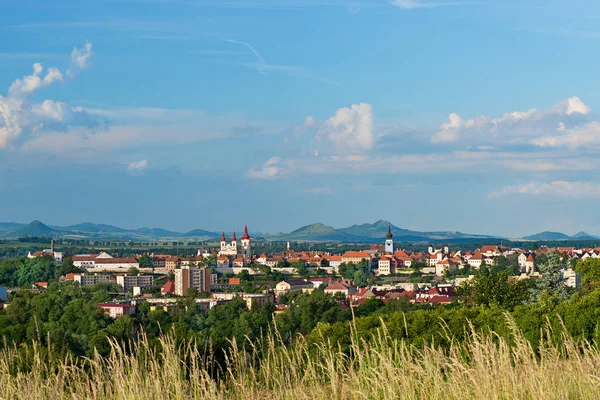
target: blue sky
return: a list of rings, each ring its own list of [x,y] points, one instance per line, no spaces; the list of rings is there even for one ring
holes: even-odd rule
[[[287,231],[317,221],[337,227],[386,219],[401,227],[422,230],[453,230],[516,237],[544,230],[600,234],[597,204],[600,197],[600,114],[600,51],[600,3],[591,1],[525,0],[452,1],[440,0],[103,0],[84,2],[72,0],[4,0],[0,6],[0,220],[26,222],[37,218],[49,224],[66,225],[87,221],[130,227],[155,226],[182,231],[194,229],[230,230],[247,224],[256,231]]]

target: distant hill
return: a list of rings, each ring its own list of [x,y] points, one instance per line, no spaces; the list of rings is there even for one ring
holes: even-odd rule
[[[310,225],[304,226],[288,234],[282,234],[266,236],[270,240],[285,240],[308,241],[348,241],[352,242],[360,239],[356,237],[342,232],[338,232],[335,228],[319,223],[315,223]]]
[[[599,239],[599,237],[597,236],[591,235],[585,232],[580,232],[572,236],[572,238],[580,240],[590,240]]]
[[[83,223],[62,228],[58,229],[78,232],[96,233],[101,232],[113,233],[124,232],[127,230],[110,225],[102,224],[95,224],[88,222]]]
[[[395,242],[435,242],[446,241],[450,242],[474,240],[489,239],[494,238],[489,236],[464,234],[459,232],[422,232],[409,230],[400,228],[383,219],[371,224],[367,223],[338,229],[318,223],[305,226],[287,234],[281,233],[274,235],[267,235],[265,239],[273,241],[277,240],[320,241],[328,241],[351,242],[357,243],[366,242],[378,242],[383,241],[390,225]]]
[[[28,236],[35,237],[48,237],[53,236],[54,231],[40,221],[36,220],[25,226],[17,230],[16,232],[19,237],[24,237]]]
[[[181,233],[174,232],[158,228],[150,228],[145,227],[137,229],[131,231],[140,234],[149,236],[154,238],[169,237],[177,237],[181,236]]]
[[[183,234],[183,236],[188,237],[220,237],[221,233],[212,232],[200,229],[196,229]]]
[[[534,241],[555,240],[567,240],[572,239],[571,237],[563,233],[558,232],[554,232],[547,231],[543,232],[528,236],[527,236],[522,239]]]

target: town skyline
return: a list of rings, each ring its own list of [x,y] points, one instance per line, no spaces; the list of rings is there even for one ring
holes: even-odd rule
[[[335,1],[172,1],[167,11],[163,1],[140,0],[88,2],[27,0],[4,2],[0,22],[4,40],[0,54],[0,191],[0,220],[25,222],[37,219],[62,226],[89,220],[131,227],[151,225],[184,232],[200,225],[217,230],[243,222],[267,232],[288,231],[316,220],[333,227],[386,218],[405,228],[417,230],[453,230],[511,237],[542,231],[589,232],[600,226],[600,215],[594,212],[600,193],[598,141],[600,137],[600,87],[597,80],[596,22],[590,15],[600,14],[600,4],[587,0],[561,1],[515,0],[480,2],[363,0],[355,2]],[[45,12],[30,12],[41,4]]]

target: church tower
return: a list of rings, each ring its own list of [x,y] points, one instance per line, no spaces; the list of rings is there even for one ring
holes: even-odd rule
[[[231,246],[232,250],[236,251],[237,253],[237,240],[235,231],[233,231],[233,233],[231,241]]]
[[[225,250],[227,245],[226,246],[226,241],[224,231],[222,233],[221,242],[220,240],[221,251],[223,251]]]
[[[393,235],[391,231],[391,224],[388,224],[388,231],[386,235],[385,248],[385,252],[393,254],[394,252],[393,239]]]
[[[244,231],[241,242],[242,243],[243,255],[245,257],[252,258],[251,243],[251,238],[248,233],[248,229],[246,224],[244,227]]]

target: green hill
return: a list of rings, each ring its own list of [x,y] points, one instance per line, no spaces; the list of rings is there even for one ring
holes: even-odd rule
[[[17,235],[21,237],[29,236],[34,237],[48,237],[53,235],[54,231],[40,221],[36,220],[25,226],[16,231]]]
[[[571,239],[571,237],[563,233],[557,232],[556,232],[547,231],[543,232],[528,236],[527,236],[522,239],[534,241],[555,240],[567,240]]]

